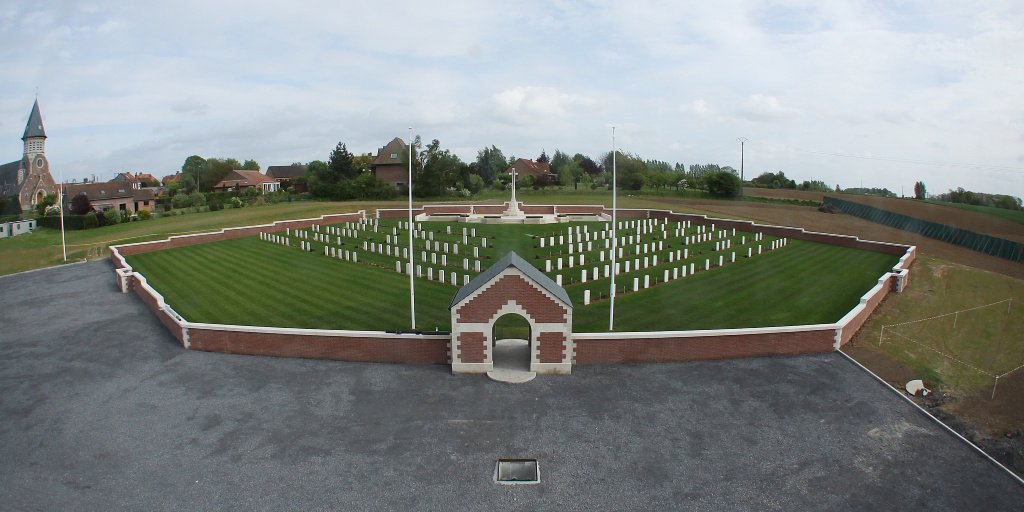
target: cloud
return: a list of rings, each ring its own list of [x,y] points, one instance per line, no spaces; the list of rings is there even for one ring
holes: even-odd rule
[[[51,164],[72,176],[110,174],[128,168],[168,174],[189,155],[253,157],[265,165],[323,159],[339,140],[358,152],[373,151],[411,126],[426,140],[436,139],[468,161],[480,147],[496,145],[507,155],[535,156],[543,149],[598,156],[609,149],[608,127],[617,126],[617,143],[632,154],[673,162],[739,165],[738,136],[747,136],[747,173],[777,171],[851,186],[861,179],[894,190],[924,178],[936,190],[959,187],[1024,194],[1024,173],[985,174],[958,168],[907,167],[896,160],[980,162],[1002,167],[1018,166],[1024,98],[1017,90],[1024,77],[1013,50],[1024,47],[1024,13],[1017,0],[994,0],[981,7],[945,0],[926,5],[794,1],[767,3],[576,2],[528,0],[506,5],[462,0],[434,4],[397,0],[385,11],[375,6],[314,0],[297,7],[229,0],[210,2],[133,4],[108,0],[51,4],[17,0],[0,5],[0,60],[11,70],[0,83],[0,162],[20,156],[22,131],[37,85],[47,131]],[[822,153],[887,156],[890,160],[847,159],[770,148],[805,148]]]
[[[755,94],[748,97],[745,103],[737,110],[737,114],[741,117],[748,120],[758,122],[773,122],[786,120],[796,118],[802,115],[800,110],[796,108],[784,105],[775,96],[760,94]]]
[[[697,99],[690,103],[679,105],[679,111],[685,114],[693,114],[702,117],[707,117],[713,112],[705,100],[701,99]]]
[[[509,123],[525,125],[537,125],[563,122],[568,120],[571,115],[582,109],[591,107],[597,102],[593,99],[582,95],[567,93],[553,87],[519,86],[494,93],[491,99],[495,114],[501,119]]]

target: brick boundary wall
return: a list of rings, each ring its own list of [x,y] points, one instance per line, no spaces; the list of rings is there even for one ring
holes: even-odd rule
[[[829,352],[834,351],[835,328],[833,324],[745,329],[589,334],[573,334],[575,346],[574,364],[645,363],[673,362]]]
[[[715,330],[616,333],[574,333],[572,364],[650,363],[827,352],[837,350],[850,340],[889,293],[901,290],[909,284],[909,270],[916,257],[916,247],[863,240],[853,236],[811,232],[799,228],[761,225],[752,222],[710,218],[703,215],[681,214],[665,210],[620,209],[616,215],[623,220],[650,218],[690,222],[790,238],[900,255],[900,261],[875,284],[845,316],[834,324]],[[372,362],[450,364],[450,335],[395,334],[377,331],[318,330],[192,323],[179,316],[146,281],[144,276],[133,271],[123,256],[248,236],[290,228],[307,229],[313,224],[328,222],[351,222],[365,217],[365,211],[355,213],[327,215],[317,218],[280,221],[269,224],[226,229],[214,232],[173,236],[165,240],[110,246],[111,257],[122,293],[134,292],[178,341],[187,349],[240,354]],[[609,215],[603,206],[551,205],[551,211],[565,215]],[[408,218],[408,209],[377,209],[377,218]],[[430,205],[430,212],[460,214],[465,205]],[[424,207],[412,211],[417,215],[426,211]]]

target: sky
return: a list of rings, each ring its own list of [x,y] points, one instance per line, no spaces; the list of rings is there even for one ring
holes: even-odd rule
[[[189,155],[257,160],[264,167],[326,158],[339,141],[355,153],[374,152],[394,137],[408,138],[408,129],[471,162],[481,148],[495,145],[507,156],[533,158],[559,150],[598,158],[614,144],[623,151],[675,164],[716,163],[740,169],[740,137],[744,137],[744,175],[782,171],[795,181],[816,180],[843,187],[883,187],[912,196],[915,181],[924,181],[930,194],[958,188],[1024,197],[1024,3],[1010,1],[855,1],[709,2],[585,1],[303,2],[47,2],[35,0],[0,3],[0,163],[20,158],[25,124],[37,93],[48,137],[46,152],[56,179],[109,178],[124,170],[173,175]]]

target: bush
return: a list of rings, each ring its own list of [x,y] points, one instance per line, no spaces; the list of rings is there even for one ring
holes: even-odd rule
[[[71,202],[71,213],[77,215],[84,215],[92,211],[93,208],[89,199],[84,193],[80,193],[73,198]]]
[[[151,212],[147,210],[138,210],[137,215],[138,219],[143,221],[151,218]]]
[[[240,208],[244,206],[243,202],[240,198],[236,197],[232,197],[227,203],[230,207],[235,208]]]
[[[82,229],[90,229],[95,228],[100,226],[98,216],[94,214],[87,214],[81,216],[82,222]]]
[[[173,208],[177,209],[186,208],[191,206],[191,197],[183,192],[180,192],[173,196],[171,203]]]
[[[473,194],[477,194],[484,188],[485,184],[482,178],[478,175],[472,174],[474,175],[470,175],[467,181],[467,189]]]
[[[202,207],[206,205],[206,196],[202,192],[196,191],[189,195],[190,203],[191,206]]]
[[[727,171],[717,171],[706,174],[704,178],[706,188],[710,194],[721,197],[736,197],[740,194],[741,188],[741,183],[739,177],[732,173]]]
[[[112,208],[102,213],[105,219],[105,225],[109,225],[118,224],[121,220],[121,211]]]

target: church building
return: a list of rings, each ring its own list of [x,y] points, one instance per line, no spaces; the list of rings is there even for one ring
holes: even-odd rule
[[[42,201],[47,194],[56,193],[57,188],[50,172],[44,146],[46,137],[37,99],[32,108],[22,139],[24,144],[23,155],[20,160],[0,165],[0,198],[16,197],[23,210],[29,210]]]

